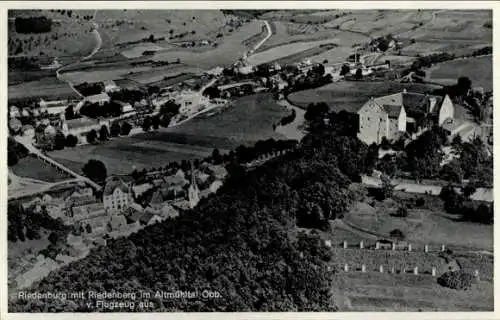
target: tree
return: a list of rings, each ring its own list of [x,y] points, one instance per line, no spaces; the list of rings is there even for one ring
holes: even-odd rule
[[[363,77],[362,70],[363,69],[359,68],[356,70],[355,77],[357,79],[362,79]]]
[[[120,134],[126,136],[129,134],[132,128],[132,127],[129,123],[125,121],[121,126]]]
[[[95,129],[93,129],[87,133],[86,138],[88,143],[93,144],[96,142],[97,137],[97,133]]]
[[[119,123],[118,122],[114,122],[111,124],[110,131],[110,136],[113,137],[118,137],[120,134],[121,128]]]
[[[348,74],[350,72],[350,68],[348,64],[343,64],[345,65],[342,65],[340,73],[340,77],[341,76]]]
[[[146,132],[148,132],[151,128],[152,122],[150,117],[148,115],[144,120],[142,125],[142,129]]]
[[[394,187],[390,178],[391,177],[389,177],[385,175],[381,175],[382,185],[379,191],[379,200],[384,200],[384,199],[392,197],[394,189]]]
[[[468,95],[467,94],[471,88],[472,84],[472,81],[467,77],[459,77],[456,85],[457,95],[462,96]]]
[[[203,95],[208,96],[210,100],[211,99],[220,98],[220,91],[217,86],[210,86],[203,91]]]
[[[83,166],[82,171],[86,177],[98,183],[105,181],[107,174],[106,165],[105,167],[104,163],[98,160],[91,159]]]
[[[65,145],[68,147],[74,147],[76,146],[78,142],[78,138],[75,136],[71,134],[70,134],[66,137],[65,141]]]
[[[151,120],[153,129],[155,129],[155,130],[159,129],[160,123],[160,117],[157,115],[156,115],[151,118]]]
[[[17,164],[19,160],[17,153],[15,151],[9,150],[8,153],[8,166],[13,166]]]
[[[215,148],[212,153],[212,160],[214,164],[221,164],[222,162],[222,157],[219,150],[216,148]]]
[[[440,175],[440,177],[444,180],[451,182],[461,183],[464,177],[464,173],[461,166],[459,162],[455,160],[453,160],[449,163],[444,165],[441,170]]]
[[[395,229],[391,231],[390,230],[389,236],[390,234],[390,237],[398,241],[401,241],[405,239],[405,236],[403,232],[399,229]]]
[[[105,141],[109,140],[109,131],[107,126],[106,125],[102,125],[100,129],[99,136],[99,140],[101,141]]]
[[[437,281],[439,285],[449,288],[457,290],[466,290],[471,287],[474,279],[473,275],[463,270],[456,271],[449,271],[440,276]]]
[[[63,150],[66,144],[66,138],[62,132],[61,131],[57,131],[54,140],[54,149],[57,150]]]
[[[68,120],[74,119],[75,118],[75,114],[73,105],[69,105],[65,110],[65,118]]]

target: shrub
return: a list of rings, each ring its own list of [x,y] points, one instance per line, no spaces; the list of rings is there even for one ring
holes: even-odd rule
[[[418,199],[417,197],[415,204],[417,207],[421,207],[425,205],[425,199],[421,197],[419,197]]]
[[[466,290],[472,286],[475,277],[471,274],[461,270],[458,271],[450,271],[445,273],[438,278],[437,282],[442,286],[457,290]]]
[[[408,214],[408,209],[405,207],[399,207],[397,211],[394,216],[399,217],[407,217],[409,213]]]
[[[390,237],[395,239],[396,240],[404,240],[405,238],[405,236],[403,232],[399,229],[394,229],[389,233]]]

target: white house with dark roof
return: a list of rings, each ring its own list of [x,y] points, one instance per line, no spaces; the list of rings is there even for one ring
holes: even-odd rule
[[[420,113],[422,115],[429,115],[435,118],[437,124],[441,126],[449,119],[453,119],[454,115],[454,107],[448,95],[444,97],[431,96],[424,94],[404,91],[402,92],[376,98],[370,98],[357,112],[359,119],[358,138],[368,144],[375,143],[380,144],[384,137],[390,141],[396,139],[406,132],[406,126],[407,122],[412,122],[412,118],[408,121],[407,112],[411,111]]]
[[[103,201],[105,209],[116,210],[120,210],[129,206],[129,204],[133,203],[133,194],[131,188],[120,179],[115,180],[111,180],[107,181],[103,194]]]

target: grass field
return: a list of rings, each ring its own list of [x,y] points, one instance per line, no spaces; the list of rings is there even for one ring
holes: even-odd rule
[[[61,81],[54,77],[47,77],[39,80],[26,82],[19,84],[8,86],[8,99],[11,100],[38,98],[51,99],[58,99],[77,98],[78,96],[70,87],[66,82]]]
[[[96,20],[100,27],[99,31],[103,37],[103,47],[112,47],[117,44],[138,41],[148,37],[152,34],[156,37],[164,37],[169,38],[171,29],[173,35],[194,31],[197,37],[207,37],[216,32],[226,24],[227,18],[218,10],[115,10],[99,10],[96,16]]]
[[[493,250],[493,226],[461,221],[455,216],[445,213],[443,207],[437,205],[431,210],[427,208],[421,209],[422,208],[409,209],[409,216],[405,218],[394,217],[390,214],[394,214],[398,208],[398,202],[391,199],[382,202],[375,202],[376,206],[371,210],[354,210],[347,214],[345,220],[351,224],[378,234],[388,237],[390,232],[395,229],[400,229],[404,233],[406,240],[413,243],[413,247],[417,249],[422,250],[424,244],[428,244],[436,248],[443,244],[445,244],[453,250],[457,249],[466,250]]]
[[[33,156],[29,156],[19,160],[19,161],[16,165],[11,167],[12,170],[17,176],[24,177],[50,182],[56,182],[65,180],[73,178],[67,174],[62,172],[47,164],[37,158]]]
[[[225,151],[232,149],[241,144],[252,144],[260,139],[275,138],[283,138],[273,132],[272,125],[289,112],[284,108],[274,103],[271,96],[267,94],[259,94],[238,99],[224,112],[208,117],[198,117],[178,126],[147,133],[143,133],[130,137],[117,138],[97,146],[87,145],[74,148],[51,152],[50,156],[80,173],[83,165],[90,159],[96,159],[104,162],[109,174],[125,174],[132,172],[132,165],[139,169],[163,166],[172,161],[179,161],[206,157],[216,148]]]
[[[244,55],[245,52],[249,51],[252,47],[243,45],[244,40],[250,37],[261,33],[263,22],[253,21],[245,24],[231,33],[224,36],[222,42],[215,48],[200,52],[196,52],[187,49],[171,50],[163,52],[158,52],[153,58],[153,60],[160,60],[175,61],[175,59],[180,58],[183,63],[205,69],[210,69],[217,66],[226,66],[235,62]]]
[[[88,55],[92,50],[96,44],[95,39],[90,30],[92,25],[90,21],[84,21],[83,15],[93,15],[94,10],[72,10],[71,18],[67,13],[57,12],[53,10],[9,10],[9,17],[45,16],[53,20],[52,29],[50,33],[33,34],[20,34],[15,31],[14,24],[14,20],[9,21],[8,35],[9,43],[8,47],[9,55],[15,55],[18,47],[19,40],[23,42],[21,54],[38,56],[42,51],[45,55],[52,56],[71,55],[81,57]]]
[[[270,23],[272,25],[273,35],[261,46],[257,52],[263,52],[276,47],[296,42],[308,42],[328,39],[340,46],[352,47],[353,44],[369,41],[369,38],[361,34],[346,31],[338,30],[325,26],[319,26],[271,20]]]
[[[438,64],[430,73],[430,78],[437,83],[442,81],[456,83],[457,79],[462,76],[470,77],[473,87],[478,86],[482,87],[488,91],[493,89],[493,73],[492,56],[484,56],[475,58],[463,59],[446,62]]]
[[[366,102],[371,97],[375,97],[400,92],[405,88],[409,91],[424,92],[432,88],[436,88],[436,86],[431,86],[419,84],[406,84],[395,82],[367,82],[344,81],[333,83],[319,88],[296,92],[289,95],[288,99],[294,104],[305,109],[311,103],[326,102],[332,110],[336,111],[345,110],[354,112]]]
[[[320,41],[304,42],[297,42],[288,44],[281,46],[276,47],[253,55],[248,58],[248,62],[251,64],[257,65],[274,61],[286,58],[286,57],[295,55],[309,50],[315,48],[319,48],[320,45],[331,45],[333,41],[329,40],[318,40]],[[311,55],[315,54],[313,52]]]
[[[485,22],[492,19],[492,10],[442,10],[435,12],[432,20],[417,29],[400,34],[400,37],[427,40],[437,39],[443,43],[450,41],[457,41],[474,43],[484,41],[491,43],[492,39],[492,29],[488,29],[483,26]]]
[[[345,300],[344,306],[340,311],[429,311],[492,311],[494,306],[492,283],[482,281],[478,284],[474,284],[470,290],[461,291],[444,288],[437,284],[436,278],[428,275],[398,275],[374,273],[368,273],[362,274],[358,272],[342,273],[335,275],[334,288],[341,293]]]

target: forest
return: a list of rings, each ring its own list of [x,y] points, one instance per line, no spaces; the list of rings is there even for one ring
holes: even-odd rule
[[[51,31],[52,27],[52,20],[42,16],[40,17],[32,17],[26,18],[16,17],[15,22],[15,28],[16,32],[25,34],[34,33],[47,33]]]
[[[253,170],[248,170],[237,164],[228,167],[230,177],[214,196],[201,200],[198,206],[177,218],[152,225],[128,237],[109,240],[107,245],[94,248],[87,257],[50,274],[31,289],[40,292],[74,292],[83,290],[128,292],[149,291],[218,291],[222,297],[215,299],[172,299],[150,298],[155,307],[148,311],[337,311],[332,280],[335,269],[331,268],[331,255],[314,231],[308,234],[298,231],[297,227],[328,229],[328,220],[344,215],[352,202],[353,196],[347,187],[352,179],[359,179],[360,174],[371,169],[376,158],[370,148],[350,134],[339,122],[337,114],[330,114],[330,124],[324,124],[322,118],[313,119],[310,133],[297,148]],[[84,311],[106,311],[86,305],[96,301],[88,297],[84,299],[59,301],[51,300],[11,300],[8,307],[11,312]]]

